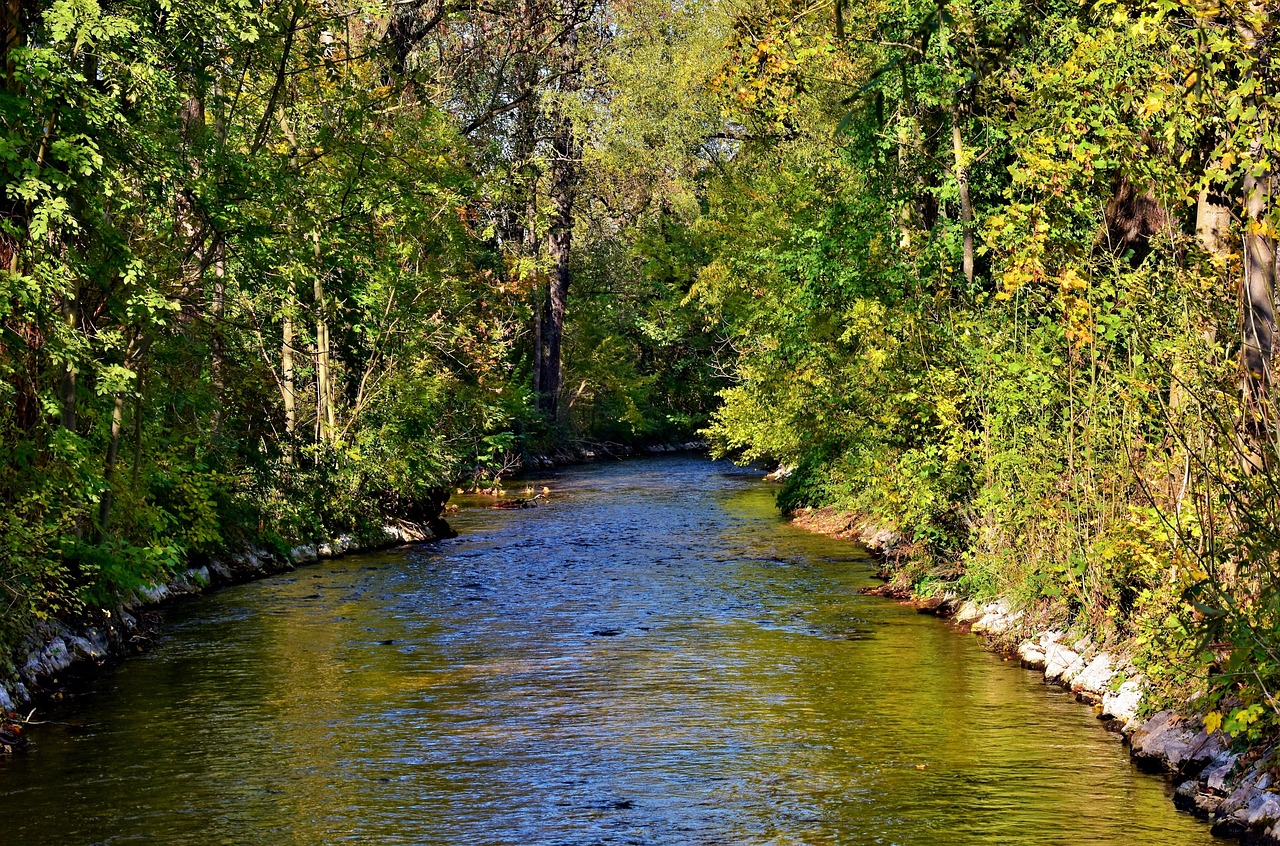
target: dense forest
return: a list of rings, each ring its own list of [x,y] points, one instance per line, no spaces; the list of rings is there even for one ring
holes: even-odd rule
[[[1150,686],[1171,697],[1211,680],[1208,721],[1253,738],[1280,724],[1280,558],[1278,414],[1270,370],[1275,344],[1276,17],[1268,2],[934,0],[524,0],[337,3],[326,0],[42,0],[5,6],[0,402],[0,644],[10,649],[33,619],[87,613],[220,549],[376,532],[387,519],[425,517],[454,484],[489,484],[525,456],[572,439],[627,445],[704,435],[717,455],[792,466],[781,507],[835,506],[902,535],[892,575],[919,592],[1009,597],[1038,618],[1082,627],[1133,651]]]

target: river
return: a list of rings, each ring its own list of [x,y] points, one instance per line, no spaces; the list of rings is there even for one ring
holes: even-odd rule
[[[454,519],[456,540],[345,558],[172,606],[158,647],[95,679],[88,691],[52,713],[62,723],[35,730],[30,751],[0,762],[0,841],[4,846],[102,844],[415,844],[447,846],[586,846],[597,844],[1003,844],[1157,844],[1181,846],[1214,842],[1203,825],[1173,809],[1164,781],[1134,770],[1118,738],[1103,729],[1090,709],[937,620],[856,590],[874,583],[874,564],[852,545],[804,533],[781,521],[758,474],[690,456],[595,465],[550,475],[551,502],[536,510],[496,511],[471,503]]]

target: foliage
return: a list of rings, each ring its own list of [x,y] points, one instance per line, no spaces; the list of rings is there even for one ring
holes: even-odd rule
[[[707,431],[718,452],[797,466],[778,499],[783,509],[832,504],[867,515],[929,552],[934,570],[912,576],[982,597],[1010,595],[1036,614],[1137,652],[1150,683],[1169,698],[1209,682],[1214,719],[1232,733],[1254,737],[1280,726],[1272,693],[1280,688],[1274,442],[1268,366],[1250,365],[1251,349],[1271,350],[1273,279],[1245,261],[1241,246],[1272,256],[1276,213],[1270,200],[1276,100],[1271,18],[1262,4],[1115,3],[1030,5],[1004,0],[836,6],[794,4],[738,6],[716,84],[727,124],[743,129],[707,187],[706,211],[698,225],[709,247],[691,296],[733,350],[732,379]],[[1209,225],[1216,207],[1235,213],[1220,232]]]
[[[33,620],[100,608],[196,558],[243,545],[377,531],[388,517],[428,518],[455,481],[491,485],[526,453],[569,437],[621,442],[674,440],[702,428],[717,454],[796,465],[780,506],[840,505],[899,532],[916,552],[905,578],[981,596],[1010,595],[1039,617],[1133,650],[1150,685],[1169,698],[1208,683],[1209,723],[1248,739],[1280,729],[1280,566],[1274,354],[1276,86],[1273,15],[1267,3],[1105,0],[1092,4],[990,0],[797,2],[502,0],[487,4],[205,0],[159,3],[45,0],[6,20],[0,138],[0,505],[0,646],[11,646]]]
[[[160,3],[49,0],[10,7],[0,95],[0,175],[5,187],[0,226],[0,500],[6,517],[0,536],[0,655],[6,655],[34,621],[98,611],[208,555],[259,543],[276,548],[346,532],[378,538],[385,520],[437,518],[443,491],[473,473],[500,475],[537,437],[673,438],[701,425],[711,398],[679,276],[684,256],[699,249],[642,205],[579,242],[583,303],[571,312],[569,378],[578,402],[565,420],[543,420],[536,411],[527,358],[535,309],[525,265],[509,251],[510,222],[526,200],[508,178],[530,163],[503,143],[517,109],[493,104],[520,90],[495,71],[543,52],[555,36],[559,4],[469,5],[188,0]],[[544,128],[560,113],[581,121],[602,89],[643,75],[619,56],[589,74],[594,88],[557,95],[551,68],[534,74],[546,97],[528,100]],[[643,176],[617,155],[601,159],[579,205],[583,219]],[[618,98],[608,135],[591,138],[591,150],[633,148],[647,105]],[[654,44],[629,33],[653,30],[660,7],[636,5],[610,24],[637,63]],[[531,14],[505,48],[493,23]],[[537,169],[547,171],[549,150],[539,147]],[[548,234],[544,213],[534,237]]]

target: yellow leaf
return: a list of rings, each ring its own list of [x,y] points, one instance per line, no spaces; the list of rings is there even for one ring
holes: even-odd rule
[[[1220,729],[1223,721],[1223,715],[1219,712],[1215,711],[1211,711],[1204,717],[1204,728],[1207,733],[1212,734]]]

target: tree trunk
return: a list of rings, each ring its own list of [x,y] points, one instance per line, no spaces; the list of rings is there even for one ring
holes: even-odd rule
[[[4,86],[9,93],[19,94],[20,86],[16,78],[16,65],[13,58],[13,51],[22,46],[25,36],[23,28],[24,11],[22,0],[5,0],[3,8],[4,17],[3,36],[3,70],[5,75]]]
[[[219,233],[215,238],[214,277],[210,303],[210,320],[212,325],[211,352],[212,385],[214,393],[214,405],[212,425],[215,432],[221,429],[223,417],[223,400],[226,388],[225,339],[224,327],[226,287],[226,249],[223,237]]]
[[[1269,413],[1268,402],[1276,327],[1274,296],[1276,273],[1274,239],[1267,234],[1265,217],[1270,203],[1272,177],[1247,175],[1244,181],[1245,206],[1244,275],[1242,290],[1242,340],[1243,387],[1248,427],[1253,438],[1265,438]],[[1257,463],[1257,455],[1249,457],[1252,463]]]
[[[100,501],[98,525],[99,540],[105,539],[107,535],[116,484],[116,471],[121,433],[123,426],[124,398],[123,391],[115,394],[112,410],[109,442],[104,471],[106,486]]]
[[[952,138],[954,162],[954,171],[959,193],[963,234],[963,270],[966,281],[971,287],[974,281],[974,218],[970,195],[968,165],[964,150],[961,123],[962,108],[958,102],[952,102]]]
[[[281,368],[282,372],[281,389],[286,421],[286,432],[290,441],[285,456],[291,460],[293,456],[297,429],[295,345],[296,339],[295,314],[298,306],[298,300],[296,280],[291,275],[287,284],[286,298],[282,312]],[[279,124],[289,146],[290,156],[290,168],[296,173],[299,168],[297,139],[289,121],[285,108],[282,104],[277,111]],[[317,275],[318,269],[319,244],[317,232],[314,250],[317,260]],[[296,221],[290,214],[290,230],[296,230]],[[323,418],[318,413],[317,428]],[[321,403],[318,392],[317,397],[318,411]],[[320,285],[318,275],[316,285]]]
[[[516,114],[514,146],[515,182],[523,192],[523,208],[518,210],[519,264],[524,278],[519,281],[528,284],[533,304],[533,388],[535,396],[540,394],[544,353],[541,330],[543,290],[539,282],[538,262],[540,247],[537,229],[538,195],[540,174],[537,159],[538,123],[541,116],[542,103],[539,94],[538,62],[535,56],[523,53],[519,60],[519,96],[524,98]],[[527,30],[532,31],[536,23],[538,8],[529,0],[521,3],[520,14]]]
[[[317,229],[313,233],[313,254],[315,263],[314,292],[316,315],[317,381],[317,424],[320,442],[329,442],[336,431],[336,418],[334,406],[334,392],[332,380],[329,330],[321,267],[320,233]]]
[[[1196,229],[1197,240],[1206,252],[1224,261],[1229,257],[1232,249],[1230,231],[1232,215],[1230,206],[1226,198],[1207,192],[1201,192],[1197,204]]]
[[[60,424],[62,428],[72,432],[76,431],[78,426],[77,409],[77,369],[72,361],[64,363],[59,393],[60,403]],[[61,307],[68,331],[72,333],[78,332],[78,283],[71,292],[62,297]]]
[[[290,441],[289,452],[292,453],[292,442],[296,435],[297,421],[294,348],[295,342],[294,312],[297,302],[296,281],[290,277],[288,284],[282,319],[282,344],[281,349],[282,391],[286,422],[286,431]]]
[[[1244,228],[1243,247],[1243,277],[1241,287],[1241,348],[1243,413],[1241,458],[1246,472],[1256,472],[1264,468],[1275,447],[1270,431],[1271,416],[1269,399],[1271,375],[1270,371],[1276,331],[1274,296],[1276,269],[1275,243],[1266,220],[1271,198],[1273,175],[1269,172],[1259,176],[1250,168],[1243,181]],[[1256,56],[1260,50],[1260,34],[1244,23],[1237,23],[1237,30],[1248,52]],[[1250,150],[1250,158],[1255,162],[1264,157],[1263,138],[1255,137]],[[1250,12],[1264,12],[1264,5],[1259,2],[1249,3]]]
[[[540,408],[542,403],[541,397],[543,368],[545,359],[542,328],[544,309],[544,301],[547,295],[542,286],[537,286],[534,291],[534,336],[533,389]]]
[[[136,487],[139,479],[143,448],[144,424],[143,403],[145,370],[139,372],[137,394],[134,399],[133,420],[133,451],[131,473],[132,484]]]
[[[577,140],[571,116],[565,113],[562,105],[557,107],[552,151],[551,198],[553,210],[549,236],[549,251],[553,266],[541,320],[542,359],[540,363],[539,392],[539,408],[554,421],[558,418],[558,403],[562,382],[562,345],[566,304],[571,279],[569,265],[574,221],[573,216],[577,187]],[[565,0],[565,32],[560,47],[560,59],[563,70],[561,94],[577,92],[579,67],[578,46],[579,10],[575,0]]]

